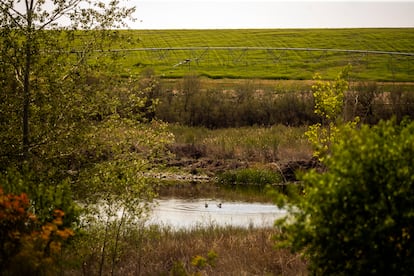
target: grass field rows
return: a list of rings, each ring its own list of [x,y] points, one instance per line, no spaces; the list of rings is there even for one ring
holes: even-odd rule
[[[230,30],[135,30],[121,31],[122,41],[128,45],[112,45],[113,49],[122,48],[129,51],[119,53],[122,57],[119,67],[123,74],[138,74],[146,68],[152,68],[160,75],[164,77],[180,77],[191,72],[213,78],[251,78],[274,79],[311,79],[316,71],[333,78],[342,66],[349,64],[353,66],[353,75],[354,79],[385,81],[414,81],[414,56],[392,55],[383,52],[414,53],[414,30],[409,28],[396,29],[264,29]]]

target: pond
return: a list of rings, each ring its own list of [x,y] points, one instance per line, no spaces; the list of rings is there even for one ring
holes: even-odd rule
[[[212,225],[223,226],[254,227],[265,227],[272,226],[275,220],[286,215],[286,211],[272,204],[243,202],[228,202],[217,199],[202,199],[204,198],[193,199],[169,198],[167,199],[158,199],[150,217],[149,223],[167,226],[177,229],[183,228],[188,229],[198,226],[208,226]]]

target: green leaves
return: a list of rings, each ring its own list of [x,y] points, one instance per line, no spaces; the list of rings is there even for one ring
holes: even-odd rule
[[[344,93],[348,88],[348,84],[343,78],[343,74],[339,75],[335,83],[321,81],[321,76],[317,73],[313,79],[317,81],[312,87],[313,96],[315,101],[315,113],[325,119],[329,121],[335,120],[338,117],[342,110],[343,105]]]
[[[414,168],[412,164],[414,157],[414,123],[396,126],[395,121],[387,121],[372,127],[363,125],[359,128],[340,128],[335,143],[331,145],[331,154],[323,160],[327,170],[322,173],[311,171],[303,177],[306,188],[306,194],[296,207],[301,211],[295,213],[292,223],[283,225],[288,233],[286,238],[298,250],[304,250],[311,262],[311,269],[318,274],[341,274],[348,275],[377,273],[407,275],[414,273],[411,264],[414,260],[413,255],[414,242],[412,238],[414,233],[414,219],[412,215],[414,208]]]
[[[341,71],[333,82],[326,81],[322,81],[320,76],[318,74],[313,78],[317,81],[312,87],[312,93],[315,102],[314,113],[320,116],[322,123],[311,125],[305,135],[311,143],[314,148],[314,156],[319,158],[322,161],[324,157],[330,153],[331,145],[334,143],[339,130],[338,127],[343,124],[343,117],[342,117],[344,102],[344,94],[348,89],[349,85],[346,79],[351,66],[347,66]],[[355,118],[354,121],[348,122],[343,126],[346,128],[355,128],[359,121],[359,118]]]
[[[246,169],[231,170],[227,171],[218,176],[218,181],[224,185],[232,186],[249,187],[256,187],[260,189],[265,189],[266,185],[270,185],[281,182],[281,178],[280,174],[268,169],[252,168],[244,168]]]

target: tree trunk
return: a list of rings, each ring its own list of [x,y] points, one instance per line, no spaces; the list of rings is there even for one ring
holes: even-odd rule
[[[23,116],[22,120],[23,128],[23,134],[22,138],[23,148],[23,161],[27,161],[29,156],[30,139],[29,128],[29,120],[30,96],[31,92],[30,85],[30,75],[32,59],[32,34],[33,30],[32,21],[33,9],[34,5],[33,1],[26,1],[27,20],[26,31],[25,59],[24,69],[23,92]]]
[[[24,76],[23,99],[23,142],[23,160],[27,162],[29,151],[29,117],[30,95],[30,75],[31,61],[30,52],[31,50],[30,41],[27,41],[26,51],[25,53],[26,57],[24,71]]]

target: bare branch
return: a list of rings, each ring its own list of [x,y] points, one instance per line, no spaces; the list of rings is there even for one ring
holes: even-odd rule
[[[39,27],[39,30],[41,30],[45,28],[52,23],[56,21],[63,16],[68,12],[74,9],[78,4],[82,2],[82,0],[73,0],[71,1],[65,1],[68,2],[65,6],[60,6],[58,7],[54,10],[52,15],[49,20]]]
[[[2,3],[1,8],[2,12],[20,29],[23,29],[23,25],[15,18],[18,17],[24,20],[26,20],[25,16],[13,7],[13,6],[10,2],[8,6],[4,3]]]

